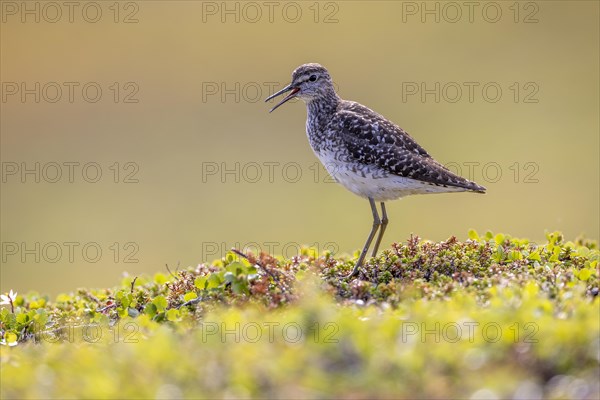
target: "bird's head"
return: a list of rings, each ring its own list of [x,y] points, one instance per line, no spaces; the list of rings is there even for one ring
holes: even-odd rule
[[[282,94],[289,92],[290,93],[270,110],[271,112],[286,102],[297,97],[308,103],[316,99],[333,95],[335,97],[335,92],[332,80],[327,70],[319,64],[313,63],[309,63],[296,68],[292,74],[292,82],[287,86],[269,97],[264,101],[268,101]]]

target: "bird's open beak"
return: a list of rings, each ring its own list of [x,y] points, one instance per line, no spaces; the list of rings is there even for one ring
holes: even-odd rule
[[[300,88],[292,86],[292,83],[279,91],[268,97],[265,101],[266,102],[280,95],[289,91],[292,91],[285,97],[268,112],[271,112],[273,111],[283,104],[288,101],[295,97],[296,97],[296,95],[300,90]]]

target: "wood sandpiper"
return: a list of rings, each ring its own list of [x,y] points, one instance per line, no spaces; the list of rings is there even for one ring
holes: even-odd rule
[[[372,228],[353,270],[348,277],[356,275],[378,230],[378,235],[373,248],[372,257],[376,255],[388,222],[385,203],[408,195],[467,191],[485,194],[485,188],[453,173],[434,159],[402,129],[392,122],[368,108],[358,103],[341,99],[335,91],[331,77],[324,67],[315,63],[303,64],[293,71],[291,84],[265,99],[268,101],[285,93],[289,93],[269,111],[271,112],[293,98],[301,98],[307,105],[306,130],[311,147],[330,175],[338,182],[353,193],[369,200],[373,218]],[[376,201],[381,203],[381,219],[377,210]]]

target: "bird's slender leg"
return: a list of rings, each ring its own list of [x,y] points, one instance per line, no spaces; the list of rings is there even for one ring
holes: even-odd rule
[[[388,219],[384,202],[381,202],[381,207],[382,213],[381,224],[378,235],[377,239],[375,242],[374,248],[373,250],[372,257],[375,257],[376,255],[385,231],[389,220]]]
[[[381,224],[381,221],[378,214],[376,205],[375,201],[371,198],[369,198],[370,205],[372,210],[373,218],[373,223],[372,228],[365,244],[359,258],[352,272],[346,277],[348,278],[352,277],[358,273],[358,270],[362,265],[372,241],[378,229]]]

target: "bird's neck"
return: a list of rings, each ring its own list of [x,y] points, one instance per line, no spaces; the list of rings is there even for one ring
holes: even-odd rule
[[[318,97],[313,98],[306,103],[309,118],[314,117],[324,117],[332,114],[336,111],[339,104],[341,100],[335,91],[331,90]]]
[[[307,109],[307,120],[306,127],[309,140],[311,146],[316,153],[319,153],[327,135],[327,126],[332,120],[342,100],[332,89],[331,93],[325,96],[320,96],[311,100],[306,103]]]

